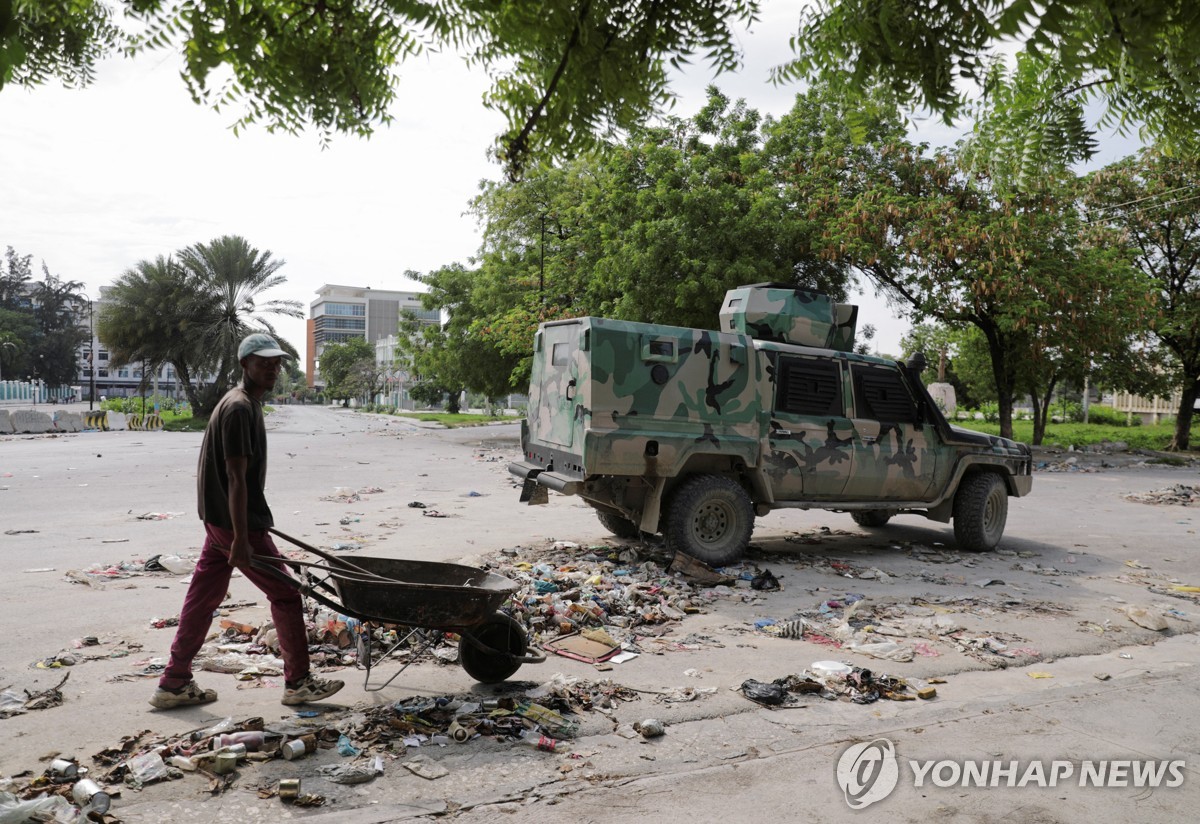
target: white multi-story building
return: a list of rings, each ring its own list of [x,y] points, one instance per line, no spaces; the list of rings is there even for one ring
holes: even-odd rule
[[[377,363],[389,367],[394,363],[395,339],[398,334],[401,312],[410,312],[425,324],[440,324],[439,310],[427,310],[421,305],[421,292],[380,290],[370,288],[326,284],[317,290],[318,299],[311,303],[307,329],[307,353],[306,374],[308,386],[315,387],[322,384],[319,372],[320,354],[328,343],[340,343],[353,338],[362,338],[375,346]],[[385,343],[389,337],[393,340],[390,346]]]

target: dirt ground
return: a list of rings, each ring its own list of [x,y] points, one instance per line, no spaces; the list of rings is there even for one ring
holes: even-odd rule
[[[6,618],[0,648],[0,687],[22,697],[61,686],[61,704],[1,718],[0,790],[27,787],[58,754],[110,775],[97,756],[139,735],[116,760],[223,721],[328,730],[326,745],[305,759],[245,761],[218,785],[196,772],[136,788],[117,781],[110,821],[397,821],[413,817],[629,822],[651,811],[662,821],[839,819],[849,809],[833,767],[850,743],[886,736],[908,758],[1177,759],[1186,761],[1185,782],[1175,788],[1081,787],[920,788],[905,780],[877,809],[891,821],[1181,821],[1199,801],[1197,744],[1179,715],[1197,700],[1197,513],[1177,492],[1200,484],[1200,462],[1171,467],[1154,454],[1036,451],[1033,494],[1011,502],[1006,538],[994,554],[959,553],[950,526],[903,516],[881,530],[861,530],[844,513],[778,512],[759,519],[749,557],[719,586],[693,584],[672,574],[662,546],[608,537],[585,505],[557,495],[542,507],[521,507],[507,464],[518,452],[516,424],[449,431],[343,410],[284,406],[270,421],[272,457],[268,493],[280,529],[302,541],[343,554],[469,563],[532,584],[533,577],[573,584],[615,614],[654,610],[654,623],[605,628],[640,654],[626,662],[597,665],[552,654],[544,663],[524,665],[504,686],[478,685],[454,662],[422,659],[380,691],[364,690],[363,672],[326,657],[327,674],[347,680],[347,688],[306,717],[280,705],[281,678],[199,671],[197,681],[221,692],[216,704],[159,713],[146,704],[173,634],[169,622],[182,605],[184,575],[120,571],[154,555],[194,555],[202,534],[193,510],[197,434],[119,432],[0,438],[0,549],[9,573],[0,579]],[[404,706],[534,698],[568,708],[578,729],[552,753],[486,733],[464,742],[415,741],[371,725]],[[937,688],[933,700],[855,702],[844,695],[799,694],[785,706],[764,706],[747,698],[742,684],[799,675],[828,659]],[[259,627],[269,618],[262,597],[246,580],[234,579],[222,619]],[[370,763],[378,755],[384,772],[361,784],[339,784],[320,769]],[[274,795],[283,778],[299,778],[321,806],[295,807]],[[838,634],[909,649],[908,660],[873,657]],[[665,735],[646,739],[633,726],[653,718],[664,723]],[[755,591],[748,580],[769,569],[781,588]],[[359,757],[338,755],[338,732],[367,751]],[[371,674],[382,682],[399,667],[388,659]],[[533,618],[541,594],[526,589]],[[538,625],[550,641],[554,620]]]

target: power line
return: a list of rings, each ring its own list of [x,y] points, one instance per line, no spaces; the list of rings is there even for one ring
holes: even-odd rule
[[[1189,202],[1200,199],[1200,193],[1186,198],[1180,198],[1162,203],[1149,204],[1137,209],[1131,210],[1130,215],[1136,215],[1151,209],[1163,209],[1175,205]],[[1084,222],[1090,223],[1105,219],[1103,215],[1099,215]],[[1133,203],[1138,201],[1130,201]]]
[[[1096,211],[1103,212],[1108,210],[1121,208],[1143,202],[1143,201],[1165,196],[1181,190],[1195,188],[1200,184],[1191,183],[1180,186],[1157,193],[1149,195],[1122,203],[1114,204],[1097,208]]]

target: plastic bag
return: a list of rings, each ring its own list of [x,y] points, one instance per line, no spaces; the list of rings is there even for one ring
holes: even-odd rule
[[[137,786],[155,782],[169,777],[167,766],[158,752],[151,751],[134,757],[129,760],[127,781]]]
[[[900,662],[909,662],[913,660],[914,652],[911,647],[903,646],[894,642],[888,641],[862,644],[848,644],[846,649],[876,658]]]
[[[745,696],[751,700],[764,705],[778,705],[783,703],[785,699],[785,690],[781,684],[761,682],[751,679],[743,682],[740,689]]]
[[[45,821],[72,822],[77,820],[77,810],[61,796],[42,796],[23,802],[12,793],[0,793],[0,824],[24,824],[35,821]]]

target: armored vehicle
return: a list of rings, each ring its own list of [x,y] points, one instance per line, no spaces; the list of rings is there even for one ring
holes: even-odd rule
[[[585,499],[608,530],[622,538],[662,532],[669,547],[715,566],[737,560],[748,545],[756,517],[781,508],[845,511],[862,527],[881,528],[897,514],[912,513],[953,525],[957,544],[964,550],[987,551],[999,544],[1006,522],[1009,496],[1024,496],[1031,490],[1031,452],[1026,444],[949,425],[920,380],[923,355],[905,363],[853,353],[857,308],[808,290],[761,284],[729,290],[719,315],[719,330],[690,329],[590,317],[543,323],[536,334],[528,414],[522,425],[522,460],[510,464],[509,471],[523,480],[522,502],[546,503],[549,490]]]

